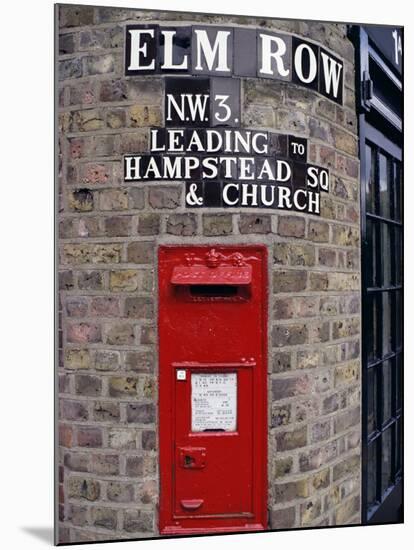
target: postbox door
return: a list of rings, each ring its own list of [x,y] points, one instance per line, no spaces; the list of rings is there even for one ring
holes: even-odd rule
[[[162,246],[159,250],[159,302],[158,306],[159,352],[159,401],[160,495],[159,522],[161,534],[207,533],[265,529],[267,519],[267,397],[266,388],[267,366],[267,259],[265,246]]]
[[[252,468],[253,464],[252,425],[253,412],[252,371],[254,363],[242,365],[224,365],[218,366],[208,365],[183,367],[177,365],[175,380],[175,426],[174,519],[197,518],[208,518],[213,519],[253,517],[253,490]]]

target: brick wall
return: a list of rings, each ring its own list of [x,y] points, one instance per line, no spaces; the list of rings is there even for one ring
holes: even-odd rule
[[[344,25],[225,16],[192,15],[105,8],[62,6],[59,11],[58,107],[59,263],[59,534],[59,542],[138,538],[157,534],[158,469],[157,444],[156,248],[161,243],[265,243],[269,248],[271,279],[269,291],[269,526],[273,528],[359,523],[360,499],[360,297],[359,194],[354,82],[353,49]],[[242,112],[243,126],[292,134],[309,139],[309,161],[328,167],[331,174],[330,194],[321,193],[321,217],[279,211],[199,209],[195,212],[184,208],[183,183],[123,184],[121,154],[148,151],[148,127],[163,124],[163,77],[123,77],[123,48],[125,23],[138,22],[196,22],[264,27],[293,33],[317,41],[345,60],[345,92],[343,108],[294,84],[258,79],[242,79]]]

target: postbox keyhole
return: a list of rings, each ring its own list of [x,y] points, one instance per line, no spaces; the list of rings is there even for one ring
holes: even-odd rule
[[[184,460],[185,467],[186,466],[190,466],[194,463],[194,459],[193,457],[189,455],[185,455]]]

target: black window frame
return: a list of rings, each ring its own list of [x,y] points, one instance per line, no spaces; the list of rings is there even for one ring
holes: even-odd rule
[[[403,480],[404,476],[403,445],[404,417],[403,413],[404,361],[404,336],[403,331],[404,303],[403,251],[404,247],[403,176],[403,105],[402,100],[403,78],[381,53],[381,49],[371,38],[366,29],[360,26],[350,26],[349,35],[355,44],[356,66],[356,96],[359,132],[360,158],[361,212],[361,258],[362,338],[361,354],[362,410],[362,501],[361,511],[363,524],[396,523],[403,521]],[[395,213],[395,189],[391,194],[394,204],[390,204],[390,216],[384,216],[380,210],[378,190],[373,199],[377,201],[375,212],[368,212],[366,198],[368,161],[366,147],[372,147],[375,157],[374,166],[377,171],[380,152],[392,158],[392,184],[394,188],[395,162],[401,162],[400,181],[400,200],[401,210],[399,220],[391,219]],[[390,244],[393,251],[393,236],[400,232],[401,240],[401,270],[399,282],[394,278],[398,268],[394,253],[391,259],[391,281],[383,287],[380,274],[383,260],[377,268],[377,287],[371,285],[373,266],[369,264],[371,244],[368,240],[367,229],[369,221],[379,237],[383,225],[390,227]],[[369,306],[373,295],[382,296],[384,291],[391,297],[392,352],[384,357],[381,352],[378,359],[370,361],[368,357],[373,337]],[[382,493],[381,467],[383,438],[388,429],[392,435],[393,441],[391,469],[394,483]],[[383,376],[377,373],[387,361],[391,361],[391,392],[395,401],[391,403],[391,416],[385,424],[377,425],[383,416]],[[393,85],[393,97],[388,106],[386,102],[386,92],[382,94],[382,102],[377,99],[375,86],[369,70],[374,62],[377,71],[382,71],[381,81]],[[368,434],[369,410],[369,375],[377,379],[376,395],[377,407],[376,429],[372,434]],[[395,348],[398,322],[397,291],[401,295],[401,347],[399,352]],[[378,501],[373,507],[369,505],[369,476],[374,473],[376,480],[375,490]],[[397,365],[400,358],[402,371],[400,376],[401,396],[397,396]],[[375,473],[369,459],[369,453],[375,444],[376,451]],[[381,259],[381,239],[376,238],[376,259]],[[377,322],[378,346],[382,347],[381,336],[382,326]],[[401,463],[400,474],[396,473],[396,459],[398,451]],[[399,426],[402,449],[398,448],[397,432]],[[399,89],[401,105],[397,104]],[[379,182],[379,173],[374,178]],[[380,307],[382,320],[382,298]],[[402,406],[397,410],[398,401]]]

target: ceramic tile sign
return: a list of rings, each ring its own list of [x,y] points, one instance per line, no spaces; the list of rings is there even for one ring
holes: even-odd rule
[[[165,102],[164,106],[166,127],[189,126],[240,126],[240,80],[232,78],[167,78],[165,80]]]
[[[308,144],[306,138],[282,134],[264,129],[250,129],[243,127],[241,76],[291,81],[296,85],[308,87],[337,102],[342,103],[343,63],[316,44],[285,34],[252,29],[225,27],[161,27],[157,25],[131,25],[126,28],[125,72],[127,76],[178,73],[164,78],[164,115],[165,127],[151,128],[148,153],[124,155],[124,182],[147,182],[172,181],[185,182],[185,207],[190,208],[260,208],[293,210],[316,215],[320,215],[320,192],[329,192],[329,170],[308,162]]]
[[[165,83],[165,98],[164,105],[166,127],[191,126],[210,126],[211,115],[210,108],[210,82],[209,78],[166,78]]]
[[[165,27],[157,25],[126,25],[125,76],[180,73],[196,76],[255,77],[293,82],[301,86],[315,90],[338,104],[343,103],[343,92],[344,66],[342,60],[317,44],[285,33],[277,33],[262,29],[250,29],[210,26]]]
[[[329,192],[329,169],[307,163],[307,139],[284,135],[266,131],[220,127],[191,128],[192,124],[209,123],[208,106],[209,95],[203,100],[199,99],[196,107],[183,106],[176,109],[185,128],[152,128],[150,132],[150,154],[124,155],[124,182],[141,182],[184,181],[186,186],[186,206],[190,208],[205,207],[225,208],[240,207],[273,208],[302,211],[316,215],[320,215],[320,191]],[[187,91],[190,86],[186,77],[184,86]]]

